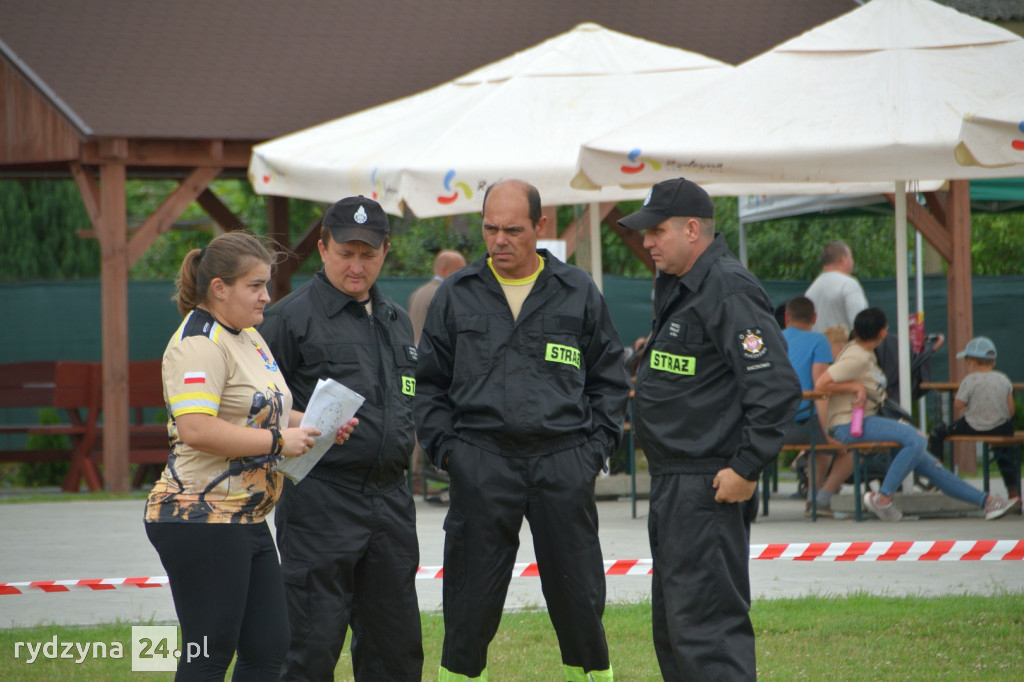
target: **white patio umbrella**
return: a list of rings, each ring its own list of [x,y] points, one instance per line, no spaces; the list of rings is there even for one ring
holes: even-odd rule
[[[989,167],[1000,167],[1024,163],[1024,90],[1020,90],[991,104],[964,115],[959,142],[956,148],[956,160],[962,165],[973,165]],[[1017,168],[1017,173],[1021,174],[1021,169]]]
[[[258,193],[331,202],[348,195],[362,194],[376,198],[389,213],[401,215],[406,207],[420,218],[480,211],[484,188],[498,179],[518,176],[537,186],[545,205],[577,204],[643,198],[645,191],[612,187],[598,193],[571,188],[579,145],[603,131],[623,123],[688,90],[708,83],[734,67],[698,54],[625,35],[589,23],[429,90],[254,146],[248,177]]]
[[[902,386],[910,386],[907,284],[905,190],[907,181],[1012,176],[1020,171],[960,166],[953,157],[963,114],[1024,87],[1024,39],[1008,31],[927,0],[875,0],[780,45],[730,71],[710,87],[704,87],[585,144],[580,153],[581,174],[573,181],[579,186],[646,186],[667,178],[685,176],[716,193],[716,183],[750,183],[741,194],[820,193],[821,183],[849,183],[841,191],[859,191],[858,182],[886,182],[896,193],[897,294]],[[625,175],[623,167],[643,163],[643,168]]]

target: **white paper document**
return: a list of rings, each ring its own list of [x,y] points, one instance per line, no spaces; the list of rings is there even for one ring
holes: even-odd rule
[[[333,379],[319,379],[307,406],[301,423],[301,427],[313,427],[321,431],[321,435],[315,439],[314,446],[306,453],[298,457],[284,458],[277,464],[276,469],[284,474],[295,483],[301,481],[334,443],[338,430],[350,421],[364,402],[364,397]]]

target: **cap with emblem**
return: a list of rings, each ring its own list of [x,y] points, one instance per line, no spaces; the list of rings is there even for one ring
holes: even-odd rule
[[[660,182],[652,187],[640,210],[618,221],[621,226],[636,230],[645,230],[655,226],[672,217],[714,218],[714,205],[706,191],[698,185],[684,178],[677,178]]]
[[[957,358],[996,359],[997,355],[996,347],[990,338],[983,336],[979,336],[970,340],[967,344],[965,349],[956,355]]]
[[[322,220],[323,225],[329,229],[333,240],[339,243],[358,240],[366,243],[375,248],[379,248],[385,237],[389,235],[389,223],[386,213],[377,202],[361,195],[340,200],[325,210]]]

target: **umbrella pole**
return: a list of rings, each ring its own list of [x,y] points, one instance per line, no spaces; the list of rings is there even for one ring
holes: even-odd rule
[[[909,412],[911,408],[910,359],[909,320],[908,267],[908,247],[906,233],[907,212],[906,207],[906,182],[901,180],[896,182],[895,193],[895,229],[897,292],[897,321],[900,393],[900,405]]]
[[[895,229],[897,296],[897,319],[900,401],[901,406],[909,412],[911,408],[910,357],[908,280],[908,249],[906,233],[907,212],[906,207],[906,181],[900,180],[895,182]],[[903,491],[912,490],[913,477],[909,475],[903,482]]]
[[[921,233],[915,226],[915,262],[916,306],[920,322],[925,324],[924,311],[923,254],[923,241]],[[922,432],[927,433],[926,406],[925,397],[921,396],[918,401],[919,421],[919,428]],[[915,201],[917,195],[915,192]]]
[[[590,268],[592,277],[599,291],[603,292],[603,283],[602,244],[600,226],[601,222],[600,207],[598,203],[594,202],[589,204],[589,222],[590,258]]]

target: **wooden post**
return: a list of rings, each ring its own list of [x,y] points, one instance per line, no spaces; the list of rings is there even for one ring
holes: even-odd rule
[[[116,140],[104,149],[106,158],[100,167],[99,237],[101,248],[102,373],[103,383],[103,458],[105,486],[108,492],[119,493],[127,492],[129,483],[128,468],[128,293],[128,266],[126,192],[126,167],[123,160],[127,145],[117,144],[125,140]]]
[[[281,249],[288,249],[290,245],[289,212],[288,201],[287,197],[273,196],[267,196],[268,224],[268,237]],[[273,303],[278,301],[289,293],[290,289],[292,269],[276,268],[271,280],[269,292]],[[289,254],[288,259],[294,258]]]
[[[951,252],[947,274],[949,372],[950,380],[960,382],[966,374],[966,362],[955,358],[955,354],[964,348],[973,335],[971,239],[971,223],[969,187],[969,180],[952,180],[949,184],[946,209],[947,227],[952,239]],[[976,449],[974,443],[955,443],[953,447],[954,460],[961,473],[975,473],[977,469]]]

